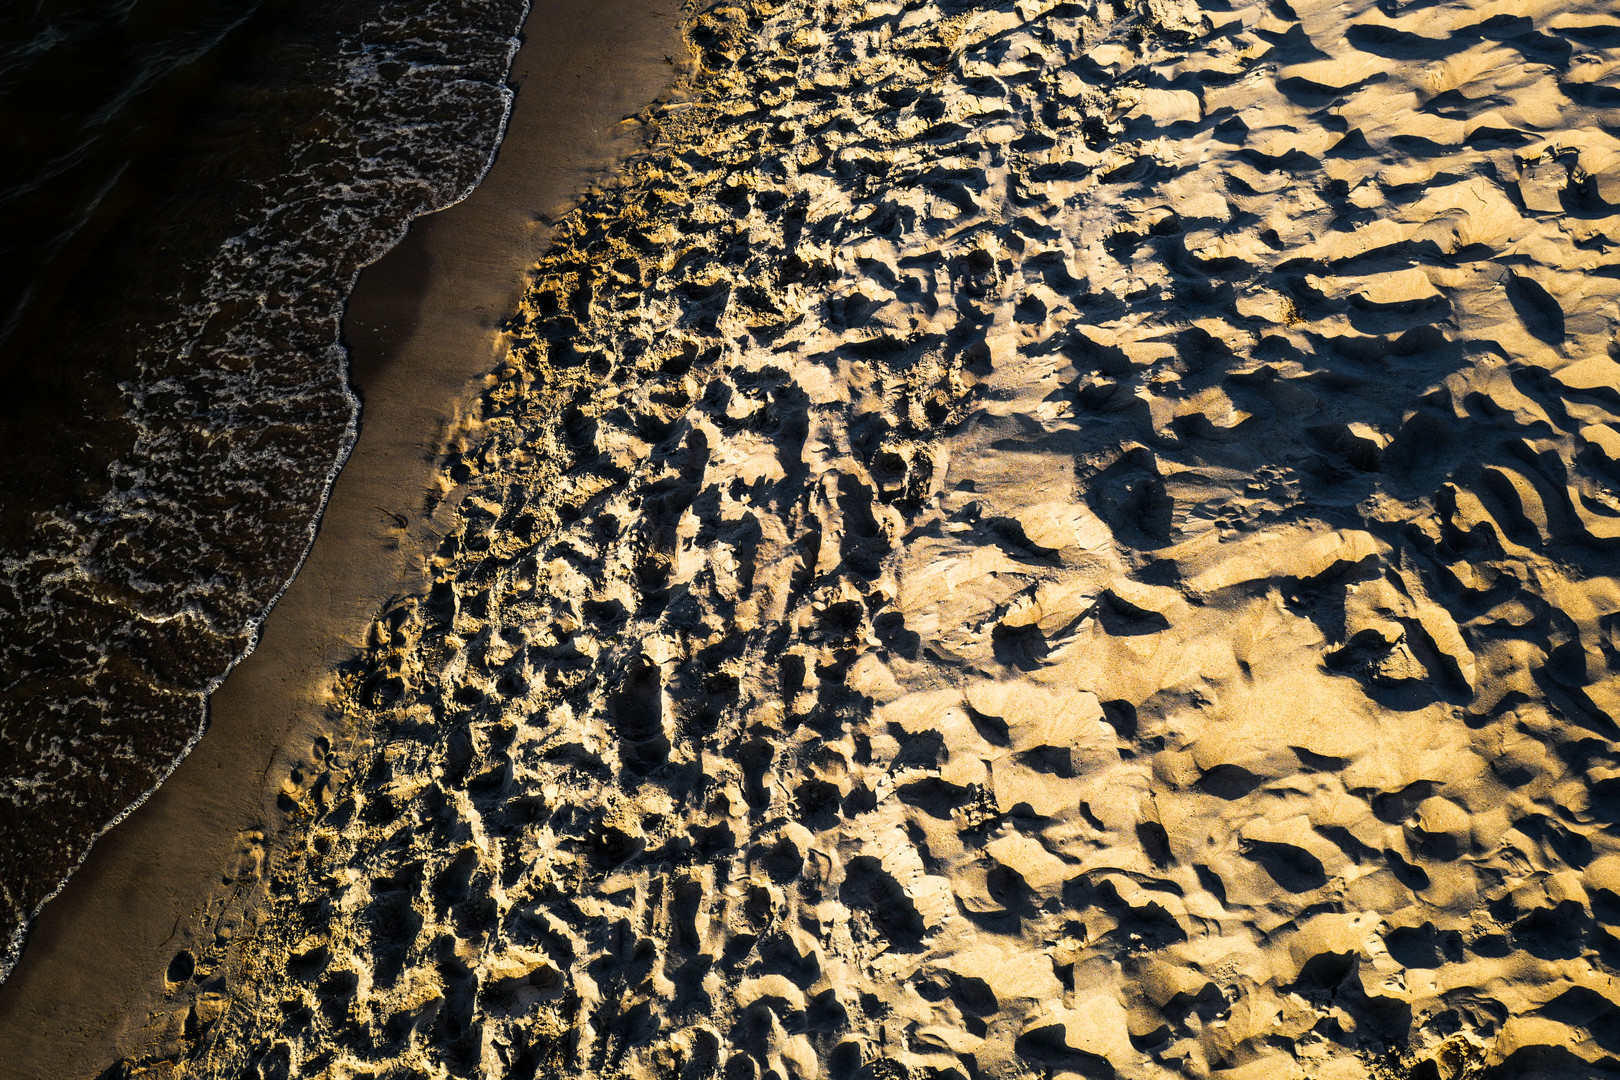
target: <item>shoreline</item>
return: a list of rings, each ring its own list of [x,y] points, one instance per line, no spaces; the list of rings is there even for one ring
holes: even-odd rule
[[[78,871],[36,919],[18,965],[0,988],[0,1043],[9,1050],[0,1075],[37,1078],[91,1077],[133,1051],[158,1059],[176,1018],[149,1013],[185,966],[189,943],[250,911],[254,886],[293,817],[277,804],[311,766],[317,740],[335,738],[327,697],[336,666],[355,652],[389,597],[418,590],[436,533],[420,511],[432,488],[442,441],[481,378],[494,368],[504,341],[497,325],[516,305],[557,214],[639,147],[639,124],[624,123],[669,89],[678,74],[667,58],[681,54],[679,4],[670,0],[616,0],[584,14],[557,0],[533,0],[508,80],[517,95],[493,163],[471,195],[448,209],[416,219],[398,246],[362,272],[343,317],[352,387],[362,400],[359,438],[334,486],[303,566],[261,628],[259,643],[209,699],[209,731],[157,791],[100,839]]]

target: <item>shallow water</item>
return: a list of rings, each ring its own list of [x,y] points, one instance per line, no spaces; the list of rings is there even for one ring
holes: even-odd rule
[[[511,99],[505,84],[524,1],[363,0],[334,4],[247,0],[222,4],[121,0],[115,3],[42,3],[0,16],[0,127],[12,148],[0,169],[0,261],[6,267],[0,367],[10,399],[0,419],[0,657],[0,927],[12,946],[0,959],[0,975],[14,963],[25,921],[56,890],[97,836],[154,788],[202,732],[206,695],[253,642],[258,625],[303,558],[329,485],[354,439],[358,404],[348,385],[339,318],[357,272],[395,242],[411,218],[463,198],[487,168]]]

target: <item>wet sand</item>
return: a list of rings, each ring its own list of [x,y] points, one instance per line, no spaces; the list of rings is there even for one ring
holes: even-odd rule
[[[497,356],[500,318],[515,307],[555,216],[642,141],[639,125],[623,122],[667,90],[678,72],[667,60],[683,54],[673,0],[606,0],[586,8],[556,0],[538,0],[530,13],[511,77],[517,96],[506,139],[488,176],[467,201],[416,222],[402,244],[362,275],[344,326],[354,354],[353,381],[364,402],[359,441],[336,486],[307,562],[266,623],[258,649],[238,666],[212,700],[210,732],[157,793],[99,842],[84,865],[37,921],[21,962],[0,989],[0,1076],[39,1079],[95,1077],[122,1055],[159,1056],[178,1021],[148,1012],[173,977],[186,977],[200,934],[230,933],[251,919],[254,891],[289,816],[277,805],[282,789],[310,768],[319,739],[341,742],[328,706],[332,672],[364,642],[369,625],[388,597],[420,588],[423,556],[435,548],[436,525],[419,513],[436,477],[441,438]]]

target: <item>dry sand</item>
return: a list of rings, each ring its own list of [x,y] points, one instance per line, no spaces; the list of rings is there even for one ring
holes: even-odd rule
[[[1614,228],[1620,221],[1620,27],[1600,4],[1026,2],[752,0],[691,11],[692,97],[651,113],[657,146],[569,219],[508,326],[504,354],[450,444],[431,505],[455,526],[433,552],[430,588],[387,604],[334,700],[365,736],[341,762],[313,762],[286,793],[308,825],[268,883],[261,924],[178,974],[165,1008],[186,1076],[276,1078],[621,1076],[740,1080],[1010,1080],[1015,1077],[1586,1078],[1620,1075],[1620,802],[1620,499]]]
[[[209,733],[149,802],[101,840],[61,895],[43,909],[18,968],[0,988],[0,1076],[22,1080],[77,1080],[97,1075],[130,1048],[161,1058],[170,1032],[148,1011],[205,948],[234,940],[251,918],[265,862],[275,863],[292,804],[284,798],[316,746],[341,748],[345,730],[330,704],[334,670],[364,644],[367,627],[388,597],[422,588],[423,557],[445,525],[421,514],[421,497],[437,472],[444,434],[497,356],[499,322],[521,296],[526,274],[552,235],[550,222],[646,137],[632,120],[677,77],[664,58],[681,50],[677,3],[660,0],[605,0],[586,7],[557,0],[536,0],[511,77],[517,94],[506,137],[492,170],[467,201],[417,221],[401,245],[362,275],[344,326],[354,354],[353,380],[364,401],[360,438],[333,495],[307,563],[266,624],[258,647],[211,699]]]

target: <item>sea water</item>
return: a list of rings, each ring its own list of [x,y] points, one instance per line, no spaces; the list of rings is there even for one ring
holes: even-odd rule
[[[259,625],[305,555],[326,495],[355,438],[358,413],[339,327],[357,273],[398,241],[412,218],[462,199],[486,172],[511,104],[506,80],[527,0],[14,0],[0,12],[0,382],[7,399],[0,407],[0,978],[15,964],[28,922],[71,874],[96,838],[151,793],[203,733],[207,695],[253,644]]]

